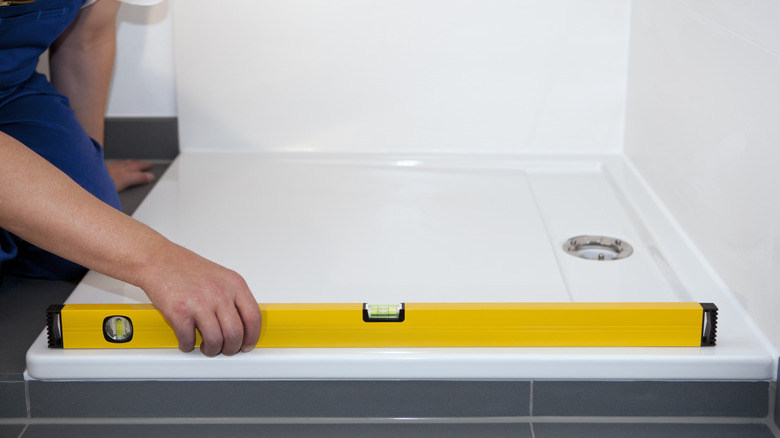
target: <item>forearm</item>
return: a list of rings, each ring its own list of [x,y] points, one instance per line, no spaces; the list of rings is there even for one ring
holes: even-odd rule
[[[154,263],[152,259],[167,243],[163,236],[105,204],[81,188],[67,176],[20,143],[5,134],[0,133],[0,226],[28,241],[49,251],[80,264],[136,285],[143,283],[144,267]]]
[[[102,0],[82,10],[76,20],[57,40],[50,49],[50,61],[51,81],[57,90],[68,97],[77,118],[89,136],[103,144],[104,138],[104,120],[116,46],[116,15],[120,3],[115,0]]]

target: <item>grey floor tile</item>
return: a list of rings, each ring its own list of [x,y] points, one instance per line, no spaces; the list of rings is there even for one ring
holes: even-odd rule
[[[0,382],[0,418],[23,418],[27,416],[25,382]]]
[[[598,381],[536,381],[533,388],[533,415],[540,416],[693,416],[764,417],[768,414],[769,382],[620,382]]]
[[[535,438],[622,438],[626,437],[635,438],[774,438],[767,426],[759,424],[644,424],[640,423],[622,424],[544,424],[534,423],[533,428]]]
[[[98,382],[53,382],[31,381],[29,387],[31,415],[35,417],[169,417],[403,417],[419,418],[432,417],[495,417],[528,415],[529,410],[530,382],[517,381],[504,382],[490,381],[208,381]],[[121,413],[117,412],[118,407],[116,402],[118,393],[122,396]]]
[[[146,438],[173,437],[199,438],[204,437],[285,437],[354,438],[416,438],[485,438],[531,438],[530,428],[529,424],[334,424],[281,424],[265,425],[259,424],[245,425],[211,425],[33,425],[25,433],[23,438],[78,438],[104,436],[114,438],[142,437]]]
[[[23,425],[0,425],[0,438],[18,438],[25,426]]]
[[[25,355],[30,346],[44,328],[46,323],[46,308],[52,304],[62,304],[76,286],[75,282],[52,281],[23,278],[7,275],[0,278],[0,333],[6,334],[0,337],[0,374],[3,380],[23,381],[23,373],[26,368]]]

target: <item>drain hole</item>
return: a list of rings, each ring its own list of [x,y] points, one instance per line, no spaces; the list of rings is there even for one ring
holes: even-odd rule
[[[603,261],[610,260],[616,260],[626,258],[633,253],[633,249],[631,245],[619,239],[605,236],[595,236],[585,235],[571,238],[563,245],[563,249],[569,254],[578,257],[586,259]]]

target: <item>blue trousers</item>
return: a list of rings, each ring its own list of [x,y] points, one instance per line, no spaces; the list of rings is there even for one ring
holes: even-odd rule
[[[42,75],[35,74],[12,94],[0,101],[0,130],[24,144],[68,175],[84,189],[115,208],[120,208],[118,196],[104,163],[102,147],[88,136],[76,119],[67,98],[57,92]],[[0,229],[0,274],[11,274],[37,278],[54,279],[73,279],[83,275],[86,269],[34,246],[5,230]]]
[[[77,17],[84,0],[47,0],[21,4],[0,6],[0,131],[14,138],[57,167],[90,193],[115,208],[119,208],[119,199],[103,161],[102,148],[87,135],[76,119],[67,98],[56,91],[45,77],[35,72],[39,56],[48,48]],[[85,272],[85,268],[51,254],[19,238],[8,231],[0,229],[0,279],[5,274],[51,279],[76,279]]]

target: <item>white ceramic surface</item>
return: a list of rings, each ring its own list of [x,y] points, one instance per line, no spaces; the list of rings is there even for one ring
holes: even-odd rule
[[[686,301],[715,302],[722,308],[717,348],[575,348],[265,349],[231,358],[208,359],[197,352],[185,355],[174,350],[49,350],[41,336],[28,352],[28,375],[38,379],[271,378],[529,378],[770,379],[773,361],[744,320],[736,315],[723,291],[694,255],[667,260],[660,242],[680,240],[675,227],[663,214],[620,156],[575,157],[411,155],[265,154],[188,154],[180,155],[135,215],[168,237],[242,273],[260,302],[526,301]],[[635,253],[626,260],[603,262],[575,258],[562,252],[562,244],[573,235],[599,233],[619,237],[633,245]],[[69,298],[68,303],[147,302],[140,289],[91,272]]]

